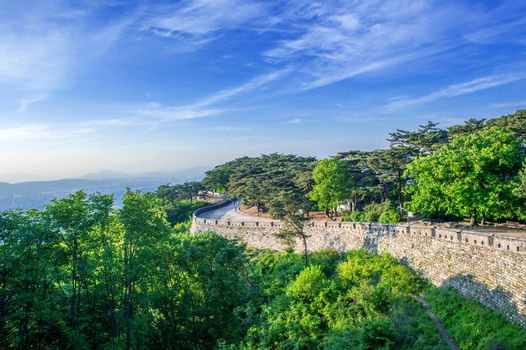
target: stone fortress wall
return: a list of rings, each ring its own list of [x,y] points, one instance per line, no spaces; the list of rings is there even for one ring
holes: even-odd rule
[[[308,236],[308,251],[317,251],[329,248],[343,251],[366,248],[375,253],[389,253],[404,263],[437,286],[449,285],[460,291],[464,296],[477,299],[485,305],[500,311],[509,319],[526,328],[526,239],[493,234],[449,229],[428,225],[399,224],[395,225],[372,223],[334,222],[311,221],[306,226],[304,231]],[[199,215],[230,203],[226,202],[199,209],[194,213],[191,232],[211,231],[228,238],[242,241],[251,247],[279,250],[287,248],[287,243],[273,236],[284,228],[280,221],[258,222],[256,217],[252,220],[245,222],[234,222],[201,218]],[[297,251],[303,251],[302,241],[298,240],[291,245]]]

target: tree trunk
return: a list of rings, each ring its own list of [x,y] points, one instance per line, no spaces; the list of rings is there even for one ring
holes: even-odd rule
[[[486,214],[483,212],[481,216],[481,224],[482,226],[486,225]]]
[[[337,217],[338,213],[337,208],[334,208],[334,215],[333,219],[334,221]]]
[[[397,197],[399,204],[399,213],[401,217],[403,215],[403,211],[402,192],[402,186],[401,175],[399,172],[399,179],[397,189]]]
[[[110,308],[109,312],[110,314],[111,334],[112,339],[114,339],[116,338],[116,334],[115,323],[116,323],[115,316],[115,297],[112,295],[109,308]]]
[[[307,237],[303,234],[302,233],[302,237],[304,248],[304,262],[306,266],[308,263],[308,254]]]
[[[73,240],[72,263],[71,284],[72,292],[70,300],[70,307],[69,311],[70,325],[73,330],[77,329],[76,307],[77,301],[77,276],[78,258],[77,254],[78,250],[78,242],[76,236]]]
[[[387,202],[388,196],[387,188],[386,184],[382,184],[381,187],[380,191],[381,197],[381,201],[383,204],[386,200]]]
[[[327,207],[325,210],[325,215],[328,217],[326,218],[331,218],[329,209]]]
[[[471,218],[470,225],[473,226],[478,226],[477,215],[477,211],[475,208],[473,211],[473,214]]]
[[[125,309],[125,315],[126,335],[126,342],[125,347],[126,345],[126,350],[130,350],[131,348],[131,317],[132,313],[131,308],[131,301],[128,300]],[[130,297],[129,295],[128,298]]]

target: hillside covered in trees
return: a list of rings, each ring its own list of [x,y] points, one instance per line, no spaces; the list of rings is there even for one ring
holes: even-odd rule
[[[216,235],[207,233],[192,236],[185,233],[184,222],[190,220],[191,209],[180,211],[183,221],[168,223],[167,212],[173,204],[149,193],[127,192],[121,209],[112,209],[112,197],[107,195],[89,195],[79,192],[66,198],[53,201],[42,211],[13,211],[0,214],[0,349],[11,349],[447,349],[434,324],[414,297],[423,295],[462,349],[525,349],[526,335],[520,328],[507,322],[497,313],[486,309],[476,302],[466,301],[454,290],[434,288],[388,255],[378,256],[362,251],[351,252],[341,255],[334,251],[312,253],[307,264],[300,255],[290,252],[255,251]]]

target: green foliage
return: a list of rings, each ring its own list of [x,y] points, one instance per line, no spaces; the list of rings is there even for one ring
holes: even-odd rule
[[[412,201],[406,206],[411,210],[418,211],[427,214],[435,214],[442,213],[460,216],[471,216],[474,220],[479,214],[485,217],[491,217],[495,219],[510,218],[514,216],[517,201],[512,192],[513,188],[512,179],[518,171],[523,157],[521,146],[521,141],[506,130],[498,127],[493,127],[465,136],[458,136],[449,144],[434,154],[417,158],[413,163],[408,166],[408,174],[412,180],[406,190],[412,197]]]
[[[445,130],[438,127],[438,123],[430,122],[419,126],[416,131],[397,130],[389,135],[390,148],[371,151],[351,150],[323,160],[313,169],[315,158],[278,154],[263,155],[259,157],[243,157],[219,166],[208,172],[202,183],[209,189],[228,193],[230,197],[242,197],[245,204],[257,207],[259,212],[269,212],[277,218],[284,207],[285,196],[293,196],[308,212],[314,208],[309,199],[316,202],[316,209],[324,210],[332,218],[339,203],[350,203],[350,212],[363,211],[368,204],[388,202],[401,216],[405,210],[417,211],[431,218],[459,219],[468,216],[497,220],[526,218],[523,201],[516,201],[520,188],[513,194],[513,184],[523,158],[519,142],[526,140],[526,110],[520,110],[513,114],[491,119],[469,119],[462,125],[454,125]],[[362,221],[380,221],[384,223],[394,223],[400,220],[393,210],[384,214],[368,210],[367,219],[359,214],[345,214],[345,220]]]
[[[395,224],[400,222],[401,221],[401,217],[399,211],[393,208],[389,208],[382,212],[382,213],[379,217],[378,222],[386,224]]]
[[[450,138],[455,137],[460,135],[464,136],[482,130],[485,126],[486,119],[481,119],[479,120],[472,118],[468,120],[462,125],[454,125],[448,128],[448,134]]]
[[[345,214],[341,217],[344,221],[361,222],[376,222],[388,224],[389,223],[393,224],[401,221],[401,217],[397,209],[393,208],[390,201],[387,201],[383,203],[374,203],[366,205],[361,212],[357,211]]]
[[[484,307],[476,301],[468,300],[464,299],[457,291],[450,287],[438,289],[432,287],[426,294],[425,298],[430,305],[437,316],[441,320],[452,336],[458,343],[462,350],[473,350],[500,349],[517,350],[526,348],[526,333],[517,325],[511,324],[505,320],[503,316]]]
[[[353,184],[345,161],[332,158],[328,158],[320,161],[313,171],[314,186],[310,194],[310,198],[315,201],[320,209],[325,209],[335,211],[338,206],[349,197],[349,192]]]
[[[521,170],[519,174],[519,179],[516,186],[515,190],[514,190],[516,195],[523,198],[526,198],[526,161],[525,161]]]
[[[206,202],[198,201],[180,200],[182,201],[176,201],[165,203],[166,217],[168,221],[173,226],[187,222],[191,222],[192,214],[198,209],[211,204]]]
[[[213,348],[220,338],[226,343],[239,342],[243,329],[244,317],[240,316],[238,309],[245,307],[251,294],[245,269],[246,259],[243,253],[243,248],[226,239],[213,234],[204,233],[197,235],[179,235],[174,242],[159,273],[160,283],[158,293],[153,294],[155,335],[152,340],[155,348]]]
[[[427,291],[426,298],[463,349],[484,349],[499,346],[515,349],[524,349],[526,338],[520,329],[476,303],[463,300],[455,291],[436,289],[425,284],[406,267],[388,255],[379,256],[360,251],[342,254],[329,250],[310,254],[311,265],[306,265],[301,255],[290,252],[246,251],[244,247],[214,234],[174,234],[167,221],[163,201],[153,195],[127,191],[122,209],[112,209],[113,203],[111,196],[95,195],[89,196],[81,192],[54,202],[43,211],[16,211],[0,213],[0,299],[0,346],[4,349],[29,348],[54,349],[70,348],[83,349],[342,349],[447,349],[431,320],[410,296]],[[75,301],[75,308],[71,310],[71,300]]]
[[[395,332],[393,324],[390,320],[382,319],[377,319],[365,322],[364,322],[360,331],[360,349],[367,350],[376,350],[374,349],[389,350],[395,348]]]
[[[327,252],[314,254],[311,258],[314,264],[299,270],[298,260],[287,254],[280,254],[278,259],[269,257],[267,252],[262,260],[258,256],[254,261],[258,267],[262,264],[266,267],[261,271],[263,280],[279,278],[282,283],[277,286],[272,282],[269,286],[273,292],[266,294],[272,298],[269,304],[263,307],[262,320],[249,330],[247,341],[251,348],[266,349],[284,349],[293,348],[308,349],[327,348],[336,348],[346,343],[350,348],[373,349],[380,344],[386,348],[401,348],[396,346],[397,342],[413,344],[412,340],[397,340],[395,328],[390,321],[384,321],[389,318],[399,301],[420,290],[422,284],[409,270],[388,256],[379,257],[359,251],[347,254],[345,262],[337,264],[337,260]],[[272,275],[267,277],[266,272],[269,267],[273,270],[281,271],[278,276]]]
[[[228,187],[230,179],[234,172],[246,162],[251,159],[248,157],[243,157],[217,166],[212,170],[206,172],[206,176],[202,181],[203,186],[207,189],[215,192],[224,193],[228,193]]]
[[[526,109],[518,110],[515,113],[503,116],[498,118],[488,119],[485,124],[486,127],[491,127],[496,126],[505,128],[509,130],[514,135],[522,140],[526,140]]]
[[[125,349],[189,348],[196,349],[212,349],[219,339],[229,343],[238,342],[248,326],[249,296],[258,291],[250,287],[243,247],[218,236],[209,234],[190,236],[184,234],[174,235],[166,219],[163,201],[152,194],[129,191],[125,194],[122,209],[114,209],[112,196],[79,192],[65,198],[53,201],[44,211],[14,211],[0,213],[0,348],[5,349]]]
[[[204,189],[204,186],[199,182],[184,182],[186,183],[173,185],[167,184],[159,186],[156,192],[156,194],[158,197],[170,202],[177,201],[182,201],[187,200],[191,202],[198,197],[200,191]]]
[[[417,131],[408,131],[397,129],[397,131],[389,134],[388,142],[390,140],[391,145],[401,147],[409,150],[413,154],[430,154],[448,141],[448,135],[446,131],[437,127],[438,123],[429,122],[425,125],[420,125]]]
[[[243,157],[219,166],[207,173],[203,183],[207,188],[227,192],[230,197],[242,197],[245,204],[257,207],[258,211],[278,211],[284,197],[293,194],[302,206],[311,207],[307,196],[312,186],[311,174],[315,159],[311,157],[302,157],[294,155],[287,155],[275,153],[258,157]]]
[[[514,194],[520,198],[519,205],[517,205],[517,210],[518,214],[517,215],[524,220],[526,220],[526,162],[525,160],[523,167],[519,173],[517,183],[516,181],[516,186],[514,189]]]
[[[374,203],[368,205],[363,208],[364,217],[364,221],[369,222],[378,222],[379,219],[383,212],[390,208],[390,204],[388,203],[382,203],[380,204]]]
[[[188,235],[191,213],[204,204],[195,201],[202,186],[198,183],[161,186],[155,194],[126,191],[122,208],[115,208],[112,196],[79,192],[51,202],[44,210],[0,212],[0,349],[433,349],[447,349],[430,318],[411,296],[422,295],[462,349],[526,349],[526,337],[522,329],[476,302],[465,300],[453,289],[437,289],[426,284],[392,257],[371,255],[363,251],[341,254],[330,250],[302,256],[291,252],[246,251],[244,247],[213,234]],[[450,127],[446,133],[431,122],[412,132],[399,130],[391,135],[391,147],[386,150],[345,152],[321,162],[313,176],[314,158],[275,154],[237,159],[209,171],[202,184],[208,189],[243,197],[245,202],[286,222],[283,237],[290,239],[302,238],[307,245],[303,229],[307,212],[313,208],[309,198],[317,199],[320,208],[333,208],[342,200],[351,200],[351,210],[344,218],[354,221],[398,222],[404,198],[402,188],[408,184],[406,194],[412,197],[406,207],[430,215],[480,215],[496,219],[525,218],[526,172],[522,143],[526,136],[526,111],[518,111],[512,115],[486,120],[468,120],[464,125]],[[409,179],[401,176],[406,168]]]
[[[351,212],[347,217],[343,217],[344,222],[345,221],[360,222],[364,222],[365,220],[364,214],[362,212],[354,211],[355,212]]]
[[[290,283],[286,290],[286,294],[294,299],[306,301],[315,299],[318,294],[327,287],[327,279],[320,266],[307,266],[296,278],[293,282]]]
[[[239,349],[422,349],[445,350],[449,348],[442,340],[433,322],[418,303],[410,296],[427,291],[425,298],[463,349],[489,349],[491,344],[499,344],[508,349],[523,349],[526,337],[520,328],[507,322],[495,312],[482,307],[479,303],[462,299],[457,292],[447,289],[438,289],[428,285],[419,279],[407,268],[388,255],[378,256],[361,251],[346,254],[344,262],[338,263],[337,256],[329,251],[311,254],[312,266],[302,266],[301,257],[292,253],[275,253],[264,251],[255,251],[252,260],[255,278],[261,285],[267,301],[262,306],[261,313],[249,330],[245,339]]]

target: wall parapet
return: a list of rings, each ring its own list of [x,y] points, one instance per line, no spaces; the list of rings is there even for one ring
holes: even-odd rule
[[[454,229],[431,225],[399,224],[386,224],[362,222],[309,221],[305,226],[308,229],[316,228],[323,229],[334,229],[341,230],[342,233],[353,230],[361,230],[368,236],[382,235],[405,234],[427,237],[439,240],[448,240],[468,245],[480,246],[494,249],[522,254],[526,254],[526,238],[517,237],[493,233]],[[193,223],[196,226],[208,225],[213,232],[213,227],[217,226],[222,227],[240,227],[283,228],[284,226],[282,222],[278,220],[271,220],[260,221],[256,218],[243,221],[237,221],[210,219],[199,217],[204,213],[209,212],[230,205],[235,200],[227,200],[220,203],[198,209],[193,215]]]

